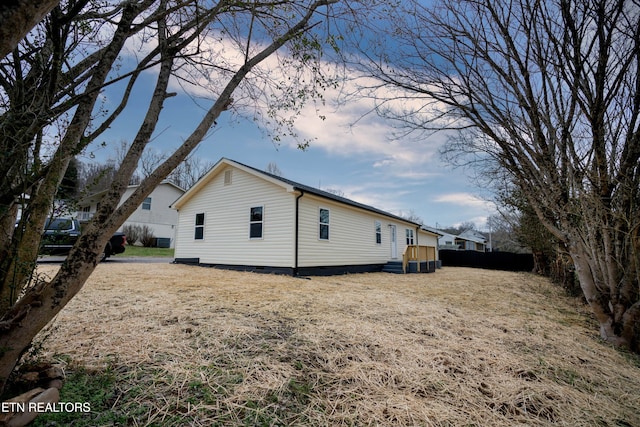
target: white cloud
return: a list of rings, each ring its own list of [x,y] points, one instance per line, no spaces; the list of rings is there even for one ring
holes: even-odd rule
[[[349,101],[344,101],[343,94],[356,92],[356,81],[351,78],[339,88],[328,87],[323,95],[323,101],[307,101],[295,121],[294,130],[302,140],[311,140],[314,148],[318,148],[332,155],[346,158],[358,156],[369,162],[373,167],[392,175],[414,180],[433,176],[433,165],[438,157],[438,150],[444,142],[446,136],[444,132],[419,140],[409,137],[397,137],[397,130],[390,120],[384,119],[375,114],[375,102],[372,98],[352,96]],[[268,58],[253,71],[245,83],[234,92],[234,108],[239,114],[252,117],[260,110],[264,112],[266,103],[275,95],[274,83],[292,81],[297,70],[284,68],[282,64],[285,53],[281,52]],[[219,69],[238,69],[242,63],[244,53],[239,51],[237,43],[212,32],[206,42],[199,45],[202,52],[218,52],[209,58],[217,62],[220,68],[210,67],[209,75],[183,75],[193,85],[182,84],[181,89],[186,89],[192,96],[213,99],[225,84],[229,73],[220,73]],[[406,98],[388,89],[381,89],[383,98],[392,100],[385,106],[404,110],[408,108],[420,109],[424,100]],[[321,65],[328,76],[335,71],[335,64],[326,62]],[[296,148],[298,142],[291,139],[283,139],[283,144]],[[371,80],[361,78],[358,84],[373,84]],[[312,76],[295,76],[301,80],[310,81]],[[177,81],[172,81],[172,90],[178,90]],[[255,49],[262,48],[256,44]]]
[[[495,210],[495,205],[491,202],[469,193],[460,192],[458,193],[452,193],[436,196],[432,201],[439,203],[447,203],[462,206],[491,210]]]
[[[365,98],[354,99],[345,104],[337,104],[340,93],[337,89],[324,94],[328,104],[319,113],[326,117],[324,121],[317,118],[318,113],[315,107],[308,106],[295,125],[299,134],[306,138],[315,139],[313,145],[321,148],[334,155],[346,156],[363,155],[371,160],[372,167],[394,169],[398,172],[432,164],[437,158],[438,150],[444,142],[445,134],[436,134],[425,140],[418,140],[408,137],[399,139],[394,136],[396,130],[390,120],[382,118],[373,113],[374,100]],[[341,90],[351,91],[354,87]],[[414,175],[417,179],[420,175]]]

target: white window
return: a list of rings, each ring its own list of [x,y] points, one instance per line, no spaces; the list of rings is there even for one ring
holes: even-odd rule
[[[262,239],[263,235],[263,220],[264,206],[258,206],[256,207],[251,207],[250,210],[250,239]]]
[[[78,219],[83,220],[81,221],[86,221],[90,219],[91,219],[92,215],[90,206],[85,206],[83,207]]]
[[[406,229],[406,244],[409,245],[414,245],[414,230],[410,229]]]
[[[382,225],[380,221],[375,221],[375,234],[376,244],[381,244],[382,240]]]
[[[232,182],[232,170],[225,170],[224,175],[224,185],[230,185]]]
[[[151,204],[152,198],[150,197],[146,197],[142,204],[142,209],[145,210],[151,210]]]
[[[205,214],[203,213],[197,213],[195,217],[195,230],[194,239],[197,240],[203,240],[204,238],[204,230]]]
[[[329,209],[319,208],[319,240],[329,240],[329,231],[330,217],[330,213]]]

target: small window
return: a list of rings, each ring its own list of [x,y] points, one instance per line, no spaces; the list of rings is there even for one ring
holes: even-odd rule
[[[224,175],[224,185],[231,185],[232,181],[232,170],[225,170]]]
[[[150,197],[146,197],[142,204],[142,209],[145,210],[151,210],[151,204],[152,198]]]
[[[324,240],[329,240],[329,234],[330,212],[328,209],[320,208],[319,211],[319,239]]]
[[[195,217],[195,230],[194,239],[197,240],[203,240],[204,238],[204,223],[205,217],[204,213],[197,213]]]
[[[410,229],[406,229],[406,244],[409,245],[414,245],[414,230]]]
[[[263,214],[264,210],[262,206],[250,208],[250,239],[261,239],[263,236]]]
[[[376,244],[381,244],[382,240],[382,225],[380,221],[375,221],[375,234]]]

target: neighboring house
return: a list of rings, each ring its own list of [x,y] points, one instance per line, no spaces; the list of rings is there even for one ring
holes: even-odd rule
[[[462,249],[455,243],[458,236],[440,231],[441,235],[438,239],[438,246],[440,250],[457,250]]]
[[[178,213],[173,209],[169,207],[174,201],[184,194],[185,190],[168,181],[163,181],[151,193],[128,219],[124,222],[123,226],[130,225],[146,226],[150,227],[154,235],[158,240],[159,246],[170,247],[174,247],[176,227],[178,219]],[[89,221],[96,211],[102,198],[107,190],[83,198],[79,203],[79,210],[76,217],[81,221]],[[123,195],[119,204],[121,204],[137,189],[138,185],[132,185],[128,187]]]
[[[75,213],[74,208],[69,205],[67,201],[57,199],[53,201],[53,208],[50,210],[49,215],[52,218],[69,217],[73,217]],[[27,205],[30,198],[29,195],[22,194],[18,202],[16,221],[18,221],[21,219],[23,211],[23,207]]]
[[[478,251],[485,252],[487,247],[487,240],[484,235],[477,231],[470,229],[460,233],[457,237],[457,243],[463,245],[462,247],[467,250],[473,250]]]
[[[485,252],[487,247],[487,242],[485,237],[478,232],[471,230],[467,230],[457,235],[447,233],[440,231],[441,234],[438,240],[438,248],[441,250],[467,250]]]
[[[175,262],[209,265],[225,268],[270,271],[296,275],[375,271],[379,271],[391,260],[406,266],[409,259],[407,248],[415,248],[414,252],[424,254],[435,265],[437,258],[437,233],[421,229],[421,225],[375,208],[277,176],[231,160],[223,158],[190,189],[172,205],[179,213],[175,253]]]

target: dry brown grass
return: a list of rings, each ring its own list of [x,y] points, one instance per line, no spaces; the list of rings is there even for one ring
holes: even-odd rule
[[[304,279],[184,266],[104,263],[100,265],[85,287],[52,324],[41,357],[66,361],[68,371],[81,366],[91,370],[113,369],[117,375],[109,410],[130,414],[131,425],[331,425],[511,426],[515,425],[640,426],[640,359],[600,342],[596,326],[579,300],[568,298],[545,279],[528,274],[445,267],[434,274],[401,276],[378,273]]]

